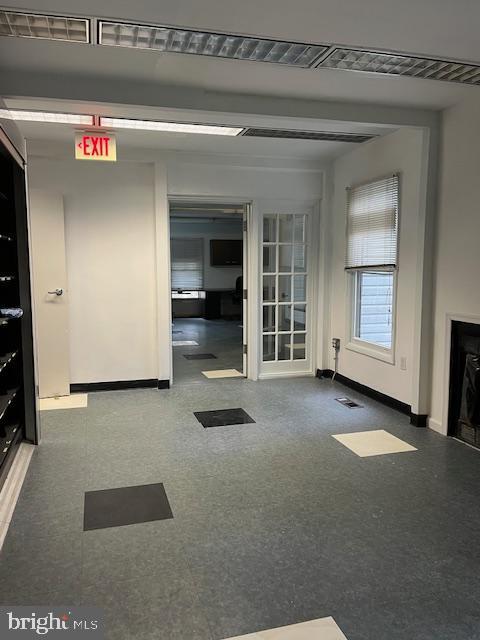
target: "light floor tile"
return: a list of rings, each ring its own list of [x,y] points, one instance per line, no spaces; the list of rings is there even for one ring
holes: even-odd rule
[[[310,621],[255,633],[228,639],[226,640],[347,640],[345,635],[342,632],[332,617],[329,617]]]
[[[226,369],[222,370],[202,371],[202,373],[205,377],[213,379],[222,378],[226,378],[243,377],[242,373],[235,369]]]
[[[360,457],[364,457],[388,454],[413,451],[417,450],[416,448],[384,430],[369,430],[371,431],[358,432],[346,434],[333,435],[333,437]]]
[[[88,394],[73,394],[66,396],[61,396],[50,398],[44,398],[40,399],[39,403],[41,411],[46,410],[64,409],[81,408],[86,408],[88,405]]]
[[[35,446],[24,442],[22,442],[19,447],[0,493],[0,550],[3,545],[16,504],[27,472]]]
[[[195,341],[191,340],[173,340],[172,343],[173,346],[198,346],[199,343]]]

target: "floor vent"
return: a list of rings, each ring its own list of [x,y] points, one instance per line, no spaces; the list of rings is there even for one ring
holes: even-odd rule
[[[353,143],[363,143],[377,136],[372,134],[360,133],[310,131],[277,129],[257,128],[248,128],[240,135],[251,137],[263,137],[268,138],[291,139],[340,142]]]
[[[334,399],[341,404],[349,408],[361,408],[362,406],[347,397],[343,397],[339,398]]]

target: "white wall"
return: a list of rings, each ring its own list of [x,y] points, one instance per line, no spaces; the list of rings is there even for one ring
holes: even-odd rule
[[[480,99],[477,97],[445,111],[443,115],[437,226],[437,244],[435,278],[434,330],[431,412],[430,426],[443,433],[447,434],[447,414],[449,347],[447,340],[447,315],[472,316],[472,321],[480,322],[480,289],[479,285],[480,261],[480,218],[478,190],[480,159]]]
[[[259,159],[236,159],[231,157],[144,153],[144,161],[120,161],[116,163],[100,163],[71,160],[71,148],[38,143],[33,144],[29,157],[31,187],[60,192],[65,195],[67,265],[70,299],[70,331],[71,383],[157,378],[168,379],[171,372],[170,349],[170,310],[168,269],[169,259],[168,209],[167,194],[174,196],[202,196],[210,198],[239,198],[239,202],[261,199],[317,199],[321,197],[322,170],[305,162]]]
[[[157,378],[156,348],[156,320],[153,173],[153,166],[148,164],[118,163],[97,163],[31,158],[29,174],[30,187],[54,190],[64,194],[67,271],[70,305],[69,309],[71,382],[76,383]]]
[[[274,163],[272,159],[251,159],[236,160],[226,157],[190,157],[179,154],[169,160],[167,169],[169,194],[181,196],[195,195],[208,197],[213,194],[218,197],[239,198],[240,202],[257,198],[300,199],[320,198],[322,189],[322,172],[316,166],[302,163],[295,167],[295,161],[285,162],[283,167],[280,162]]]
[[[334,165],[334,190],[330,218],[329,241],[331,254],[330,263],[330,321],[329,342],[333,336],[341,339],[341,349],[339,357],[339,373],[410,405],[412,401],[413,338],[415,329],[415,320],[413,300],[416,288],[417,246],[417,227],[422,196],[422,163],[423,135],[420,130],[404,129],[363,145],[348,154],[337,159]],[[344,269],[346,213],[346,187],[394,173],[400,174],[400,223],[395,352],[395,364],[390,364],[344,348],[348,341],[347,302],[347,275]],[[333,350],[329,350],[328,367],[333,369]],[[406,358],[407,370],[400,370],[400,358]]]
[[[237,278],[242,275],[242,267],[226,267],[212,266],[210,259],[210,240],[215,239],[242,239],[243,234],[242,227],[242,219],[239,217],[238,221],[230,223],[226,222],[202,222],[189,223],[172,220],[170,225],[171,233],[171,237],[176,238],[182,237],[193,238],[203,238],[204,256],[204,285],[205,289],[226,288],[235,288]]]

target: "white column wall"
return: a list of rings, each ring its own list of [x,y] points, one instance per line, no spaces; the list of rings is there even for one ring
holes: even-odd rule
[[[418,332],[417,303],[416,298],[422,296],[422,291],[417,289],[417,266],[422,263],[418,256],[423,255],[423,246],[419,241],[419,226],[423,225],[425,204],[424,133],[421,129],[404,129],[368,143],[337,159],[333,167],[333,201],[330,213],[330,229],[325,232],[325,242],[330,245],[331,256],[330,267],[330,329],[326,348],[328,367],[333,369],[333,349],[329,346],[332,337],[341,339],[338,373],[410,405],[414,404],[416,396],[412,381],[419,366],[419,355],[414,348],[416,336]],[[349,304],[347,290],[347,276],[344,267],[346,236],[346,187],[394,173],[400,173],[400,209],[399,264],[397,284],[395,351],[395,363],[391,364],[345,348],[348,338],[348,322]],[[406,371],[400,368],[400,358],[406,358]]]
[[[435,266],[435,281],[433,365],[430,427],[447,435],[450,350],[450,319],[480,323],[480,290],[478,280],[480,269],[480,222],[478,188],[478,178],[480,163],[480,123],[479,119],[480,99],[476,96],[445,111],[443,115],[437,225],[437,246]]]

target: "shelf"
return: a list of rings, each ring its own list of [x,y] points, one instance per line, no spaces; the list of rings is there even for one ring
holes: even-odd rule
[[[0,282],[10,282],[14,280],[15,280],[15,276],[11,275],[0,275]]]
[[[15,358],[18,352],[19,351],[15,351],[5,354],[4,356],[0,356],[0,373],[4,370],[7,365]]]
[[[18,391],[18,386],[17,388],[7,391],[7,393],[3,395],[0,395],[0,421],[4,416],[6,411],[11,404],[15,397]]]
[[[0,233],[0,241],[10,242],[14,242],[14,238],[13,235],[8,234],[4,233]]]
[[[21,429],[19,423],[5,426],[6,436],[0,438],[0,465],[2,465],[10,450],[15,444],[21,436]]]
[[[0,201],[3,201],[8,202],[8,198],[7,195],[0,191]]]

